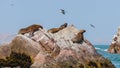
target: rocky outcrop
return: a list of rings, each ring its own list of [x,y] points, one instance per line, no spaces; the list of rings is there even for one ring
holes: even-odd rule
[[[77,36],[75,34],[79,32],[81,30],[76,29],[73,25],[71,26],[67,26],[66,28],[62,29],[59,31],[55,33],[48,33],[47,30],[42,29],[36,30],[31,37],[30,32],[24,34],[18,34],[10,43],[4,44],[1,46],[0,47],[0,67],[7,67],[24,68],[115,68],[113,64],[109,60],[105,58],[101,55],[97,53],[97,52],[93,46],[88,40],[84,38],[82,42],[83,43],[73,43],[72,39]]]
[[[117,32],[114,36],[112,40],[111,44],[108,50],[109,53],[116,53],[120,54],[120,27],[118,27],[118,31]]]

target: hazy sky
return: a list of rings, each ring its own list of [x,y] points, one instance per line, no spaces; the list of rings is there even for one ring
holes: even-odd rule
[[[85,37],[93,44],[110,44],[110,40],[111,41],[113,36],[117,30],[117,29],[120,24],[120,0],[0,0],[0,35],[9,34],[16,34],[20,28],[22,28],[30,25],[35,23],[40,24],[45,28],[48,29],[53,27],[57,27],[66,22],[69,24],[73,24],[79,29],[86,29]],[[60,12],[60,9],[64,9],[66,11],[66,15],[62,15]],[[92,28],[89,24],[93,24],[96,28]]]

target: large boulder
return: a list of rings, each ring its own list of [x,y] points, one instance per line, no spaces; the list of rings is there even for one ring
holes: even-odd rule
[[[56,33],[48,33],[44,32],[43,36],[40,31],[36,32],[37,36],[39,33],[40,35],[36,37],[36,38],[40,37],[39,41],[38,39],[34,39],[36,35],[33,37],[32,37],[33,39],[41,42],[42,40],[42,45],[47,48],[48,45],[48,47],[50,47],[49,48],[53,46],[53,47],[55,47],[55,49],[58,49],[56,50],[52,50],[51,49],[52,53],[47,53],[47,54],[43,52],[39,52],[39,54],[33,59],[35,60],[33,64],[30,66],[33,68],[105,68],[103,67],[108,68],[114,68],[114,65],[110,62],[111,61],[103,57],[99,54],[97,52],[91,43],[86,39],[85,38],[82,44],[80,43],[73,43],[71,39],[75,37],[75,34],[79,32],[80,31],[73,26],[69,26],[61,30]],[[46,45],[43,44],[44,41],[47,36],[49,39],[48,41],[51,39],[53,43],[49,42],[47,44],[47,45],[47,46]],[[52,56],[54,55],[50,55],[54,53],[56,55]],[[51,45],[49,45],[48,44],[51,44]],[[45,34],[46,36],[44,36]],[[57,46],[56,48],[55,45],[56,47]]]
[[[0,67],[14,67],[18,66],[25,67],[30,67],[30,66],[33,62],[35,60],[33,60],[36,55],[38,54],[41,49],[40,45],[39,44],[35,42],[23,35],[17,35],[10,43],[4,44],[0,46]]]
[[[67,26],[66,28],[60,30],[55,33],[51,33],[44,29],[40,29],[34,32],[34,30],[31,36],[31,32],[30,32],[23,34],[18,34],[10,43],[4,44],[1,46],[0,47],[0,67],[8,67],[25,68],[115,68],[111,61],[105,58],[96,51],[94,47],[88,40],[83,37],[81,37],[85,39],[82,39],[82,43],[75,43],[70,39],[73,39],[80,30],[76,29],[72,24],[71,26]]]
[[[116,53],[120,54],[120,27],[118,27],[118,31],[117,32],[113,37],[111,44],[108,50],[109,53]]]

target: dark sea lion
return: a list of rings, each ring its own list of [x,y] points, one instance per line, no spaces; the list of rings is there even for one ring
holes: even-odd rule
[[[72,39],[73,43],[78,43],[82,44],[83,40],[84,42],[84,37],[83,33],[87,31],[85,30],[80,30],[74,38]]]
[[[59,30],[61,30],[67,27],[67,23],[62,24],[59,28],[61,29]]]
[[[20,29],[18,33],[19,34],[23,34],[23,36],[26,32],[27,33],[31,32],[32,34],[36,31],[40,29],[39,28],[43,29],[44,28],[40,25],[34,24],[25,28]]]

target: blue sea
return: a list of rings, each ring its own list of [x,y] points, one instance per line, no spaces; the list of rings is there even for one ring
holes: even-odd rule
[[[107,52],[107,50],[109,47],[109,45],[94,45],[94,46],[98,53],[99,53],[105,57],[111,60],[111,61],[115,66],[116,68],[120,68],[120,54],[111,54]]]

